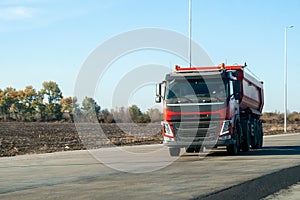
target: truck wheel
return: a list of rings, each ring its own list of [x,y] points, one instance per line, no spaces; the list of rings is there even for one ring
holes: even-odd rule
[[[235,144],[231,144],[227,146],[226,149],[228,154],[231,155],[236,155],[238,151],[237,150],[237,146]]]
[[[195,153],[199,153],[201,151],[201,147],[196,147],[194,148],[195,152]]]
[[[187,147],[185,149],[187,154],[188,153],[194,153],[195,152],[195,148],[191,147]]]
[[[238,153],[237,146],[236,144],[231,144],[226,147],[227,151],[228,154],[231,155],[236,155]]]
[[[251,148],[253,149],[257,149],[258,147],[258,137],[259,139],[258,134],[257,121],[255,118],[252,122],[252,128],[251,132],[252,130],[251,143]]]
[[[244,130],[245,130],[243,134],[244,134],[244,138],[243,138],[244,140],[242,144],[242,151],[244,152],[248,152],[250,151],[250,147],[251,133],[251,126],[250,122],[246,121],[246,123],[244,123],[244,127],[245,125]]]
[[[198,153],[201,152],[203,153],[206,152],[206,148],[203,144],[200,149],[199,147],[199,149]]]
[[[258,148],[261,149],[263,145],[263,130],[261,121],[259,121],[258,125],[259,137],[258,144]]]
[[[180,148],[169,148],[169,152],[170,156],[174,157],[178,157],[180,154]]]
[[[259,126],[259,122],[260,121],[256,120],[254,122],[254,137],[252,138],[253,140],[252,145],[251,143],[252,149],[259,149],[262,145],[262,134],[261,130]]]
[[[235,125],[234,131],[233,138],[236,142],[233,144],[231,144],[226,147],[227,151],[228,154],[231,155],[237,155],[238,151],[239,153],[240,145],[239,146],[240,142],[238,131],[237,129],[240,127],[236,126]]]

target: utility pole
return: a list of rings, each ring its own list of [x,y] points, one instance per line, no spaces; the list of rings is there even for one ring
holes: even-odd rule
[[[285,26],[284,43],[284,133],[288,132],[287,131],[287,31],[289,28],[293,28],[295,26],[287,26],[286,28]]]
[[[189,64],[190,69],[192,64],[190,63],[192,62],[191,59],[192,58],[191,53],[191,35],[192,29],[191,25],[192,21],[192,0],[189,0],[189,20],[188,18],[189,23],[187,24],[189,24],[189,28],[188,28],[189,30],[188,29],[189,34],[189,45],[188,49],[189,48],[188,50]]]

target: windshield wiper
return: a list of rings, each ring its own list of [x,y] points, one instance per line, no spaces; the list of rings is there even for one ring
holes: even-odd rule
[[[181,99],[187,100],[187,102],[192,103],[194,103],[194,101],[186,97],[182,96],[183,97],[179,97],[178,100],[179,98],[178,103],[187,103],[185,102],[181,102],[180,98]]]
[[[211,101],[218,102],[224,102],[224,99],[222,99],[218,97],[211,97]]]

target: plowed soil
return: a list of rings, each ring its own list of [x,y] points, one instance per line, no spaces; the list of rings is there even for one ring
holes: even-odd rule
[[[98,148],[115,145],[119,146],[124,145],[149,144],[162,143],[162,137],[160,131],[160,124],[137,125],[133,124],[100,124],[81,124],[76,128],[75,124],[69,123],[32,123],[10,122],[0,122],[0,157],[7,156],[12,156],[25,154],[46,153],[59,151],[78,150],[94,148]]]

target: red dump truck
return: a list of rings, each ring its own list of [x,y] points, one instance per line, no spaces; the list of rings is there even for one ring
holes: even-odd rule
[[[166,75],[165,81],[156,85],[156,103],[163,102],[163,109],[164,117],[162,123],[162,132],[164,139],[164,145],[169,146],[169,152],[171,156],[179,156],[181,148],[185,148],[185,151],[189,153],[202,151],[207,148],[215,148],[221,146],[225,146],[229,154],[234,155],[241,151],[248,152],[250,148],[255,149],[261,148],[263,143],[263,133],[261,116],[264,103],[263,88],[263,82],[256,79],[245,71],[246,66],[226,66],[222,63],[220,66],[183,68],[175,65],[175,71]]]

